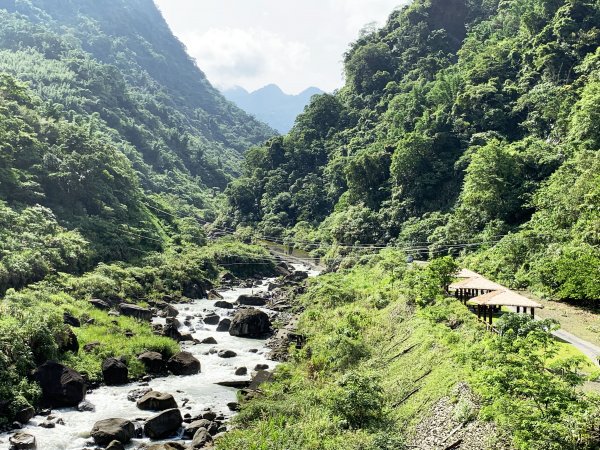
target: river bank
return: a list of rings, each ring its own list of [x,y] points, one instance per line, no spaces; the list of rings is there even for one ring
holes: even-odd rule
[[[183,425],[165,439],[154,439],[153,443],[164,443],[173,441],[186,445],[191,445],[190,433],[185,433],[186,426],[195,421],[210,419],[211,435],[215,436],[226,431],[225,423],[236,413],[238,388],[248,386],[256,374],[273,369],[278,363],[270,358],[271,349],[267,346],[267,336],[252,338],[235,336],[222,325],[222,321],[232,320],[236,313],[247,308],[258,310],[267,314],[271,323],[278,323],[280,315],[288,316],[284,309],[277,306],[277,300],[272,300],[273,310],[266,305],[270,297],[269,288],[274,289],[277,279],[261,279],[254,283],[244,282],[245,287],[233,287],[219,290],[218,294],[221,298],[195,300],[190,303],[174,305],[179,311],[177,318],[178,332],[183,335],[191,335],[191,339],[180,342],[182,352],[187,352],[200,361],[201,371],[197,374],[185,376],[161,376],[120,386],[102,386],[88,393],[86,400],[89,410],[81,412],[74,408],[55,409],[49,414],[35,416],[21,431],[35,437],[37,448],[52,450],[83,450],[95,446],[90,433],[95,424],[102,420],[119,418],[131,421],[135,428],[134,436],[127,448],[137,449],[149,444],[150,440],[142,432],[145,422],[155,415],[157,411],[142,411],[137,407],[133,391],[146,392],[151,390],[172,395],[183,419]],[[0,450],[10,449],[9,439],[12,433],[0,435]],[[302,269],[300,279],[316,274],[306,267],[294,266],[295,270]],[[154,318],[154,325],[165,325],[167,318]],[[254,305],[240,305],[240,302]],[[260,297],[265,299],[261,305]]]

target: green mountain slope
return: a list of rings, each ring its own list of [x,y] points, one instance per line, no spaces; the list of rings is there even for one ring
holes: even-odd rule
[[[515,287],[533,287],[560,299],[585,300],[600,298],[599,169],[598,102],[600,23],[600,4],[591,0],[451,0],[420,0],[392,14],[384,27],[358,39],[345,56],[346,84],[337,94],[320,96],[312,102],[287,136],[275,139],[247,154],[245,176],[228,187],[229,225],[255,226],[261,234],[278,237],[321,254],[332,253],[331,246],[396,245],[419,257],[446,254],[467,254],[471,265]]]
[[[152,0],[110,2],[110,7],[96,1],[39,1],[0,2],[0,137],[0,206],[3,210],[0,249],[0,293],[10,287],[20,287],[57,270],[80,271],[101,260],[128,260],[178,240],[183,233],[192,236],[214,209],[215,196],[239,170],[244,151],[276,133],[234,106],[212,87],[171,32]]]

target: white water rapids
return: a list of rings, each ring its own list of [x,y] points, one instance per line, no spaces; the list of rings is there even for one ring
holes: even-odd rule
[[[217,340],[217,344],[201,344],[195,345],[191,342],[181,342],[181,349],[193,354],[201,363],[201,373],[190,376],[169,376],[153,379],[149,385],[153,390],[173,394],[183,414],[189,413],[194,417],[207,408],[217,413],[222,413],[227,417],[232,414],[227,407],[227,403],[236,401],[236,389],[217,385],[215,382],[249,380],[256,364],[267,364],[271,370],[277,363],[267,360],[269,350],[266,346],[266,340],[241,338],[230,336],[228,332],[216,332],[216,326],[206,325],[195,315],[213,311],[223,318],[232,316],[236,311],[214,307],[215,301],[201,299],[189,304],[174,305],[180,312],[178,318],[182,324],[186,316],[195,316],[192,320],[192,334],[195,339],[201,340],[212,336]],[[52,410],[52,414],[63,419],[65,425],[58,425],[52,429],[46,429],[37,425],[46,419],[37,415],[22,431],[36,436],[38,450],[78,450],[95,447],[89,434],[95,422],[109,418],[144,419],[156,414],[152,412],[139,410],[135,403],[127,399],[128,391],[145,386],[149,384],[137,382],[126,385],[115,387],[104,386],[87,395],[86,399],[96,407],[94,412],[80,412],[72,408]],[[221,292],[225,300],[234,303],[241,294],[254,294],[265,291],[270,280],[266,280],[260,286],[253,288],[236,288]],[[206,354],[212,348],[219,350],[233,350],[238,356],[229,359],[219,358],[216,353]],[[8,450],[9,445],[8,439],[11,433],[0,435],[0,450]],[[147,439],[134,439],[126,448],[137,449]],[[234,371],[240,367],[246,367],[249,371],[247,376],[235,376]],[[307,270],[306,267],[297,266],[296,269]],[[184,399],[188,399],[186,406],[182,407]],[[180,330],[184,331],[189,329],[183,325]],[[311,276],[317,273],[310,271]],[[258,352],[251,352],[254,348]]]

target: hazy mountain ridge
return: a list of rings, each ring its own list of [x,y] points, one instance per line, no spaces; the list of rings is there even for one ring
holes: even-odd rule
[[[271,84],[252,92],[249,92],[243,88],[238,86],[222,91],[225,97],[247,112],[253,115],[258,119],[268,124],[281,133],[287,133],[292,127],[296,118],[304,109],[308,104],[313,96],[325,93],[317,87],[311,87],[306,89],[300,93],[295,95],[285,94],[280,87],[274,84]]]

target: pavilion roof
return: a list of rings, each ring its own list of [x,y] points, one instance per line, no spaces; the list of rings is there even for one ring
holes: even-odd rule
[[[538,308],[542,308],[544,306],[511,290],[505,289],[506,290],[493,291],[468,300],[468,303],[476,305],[497,306],[506,306]]]
[[[506,290],[506,288],[499,284],[480,276],[468,278],[456,282],[450,285],[449,288],[454,290],[461,289],[472,289],[493,291],[500,290]]]
[[[456,276],[456,278],[469,278],[482,277],[481,275],[475,272],[465,268],[464,268],[460,270]]]

